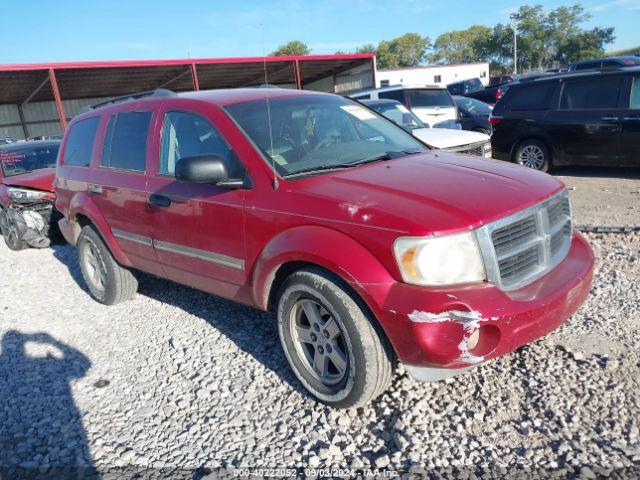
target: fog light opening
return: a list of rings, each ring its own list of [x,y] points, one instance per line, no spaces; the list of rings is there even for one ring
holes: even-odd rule
[[[485,357],[494,352],[498,345],[501,337],[499,328],[494,325],[484,325],[471,333],[467,340],[467,347],[470,354],[479,357]]]

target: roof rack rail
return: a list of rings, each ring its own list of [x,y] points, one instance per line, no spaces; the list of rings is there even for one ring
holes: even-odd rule
[[[175,96],[177,94],[169,89],[159,88],[153,90],[134,93],[118,96],[102,102],[86,107],[84,111],[88,111],[93,110],[112,104],[149,97],[154,97],[158,98]]]

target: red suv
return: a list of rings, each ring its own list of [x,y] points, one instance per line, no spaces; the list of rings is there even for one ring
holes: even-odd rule
[[[20,250],[29,246],[40,248],[49,246],[57,231],[57,222],[60,217],[54,208],[55,194],[53,188],[56,162],[60,141],[29,141],[0,146],[0,228],[7,246],[13,250]]]
[[[136,269],[276,313],[283,352],[301,383],[318,399],[336,407],[356,407],[371,400],[388,388],[398,359],[415,379],[430,381],[448,377],[513,350],[557,328],[582,304],[589,290],[594,259],[588,243],[572,227],[569,200],[562,184],[548,175],[514,165],[429,149],[395,124],[351,100],[328,94],[271,88],[226,90],[178,94],[155,92],[99,106],[73,119],[65,135],[56,174],[57,207],[65,217],[59,222],[66,239],[77,248],[81,269],[92,296],[106,305],[130,299],[137,290]]]

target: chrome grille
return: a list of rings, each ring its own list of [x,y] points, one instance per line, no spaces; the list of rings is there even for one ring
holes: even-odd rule
[[[563,191],[551,198],[536,205],[487,225],[477,230],[477,235],[487,270],[488,280],[505,290],[512,290],[527,285],[551,270],[564,259],[569,250],[572,236],[571,211],[567,192]]]
[[[457,147],[453,147],[445,149],[447,151],[476,156],[484,157],[486,152],[490,150],[490,142],[486,141]]]

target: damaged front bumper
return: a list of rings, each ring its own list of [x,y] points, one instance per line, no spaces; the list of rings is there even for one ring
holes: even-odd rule
[[[32,247],[39,248],[46,248],[51,244],[51,240],[55,237],[58,231],[57,222],[62,216],[55,210],[53,201],[44,201],[31,204],[11,204],[0,212],[0,226],[5,233],[9,227],[16,229],[19,240]]]
[[[384,304],[375,306],[374,311],[409,374],[421,381],[434,381],[453,376],[490,359],[506,354],[549,333],[567,320],[584,302],[590,289],[594,260],[591,249],[579,233],[574,233],[571,248],[565,260],[545,276],[520,289],[506,292],[489,283],[450,288],[427,288],[400,283],[389,285],[370,285],[372,297],[384,299]]]

